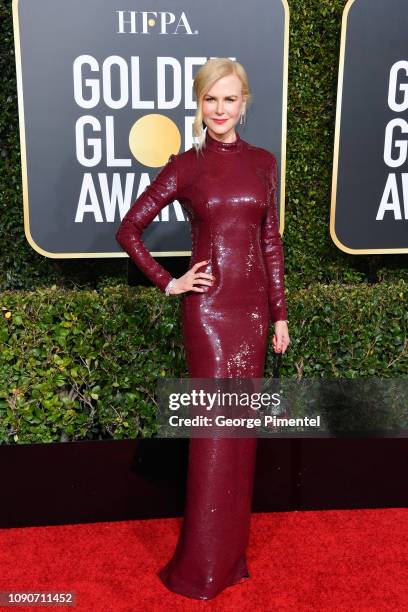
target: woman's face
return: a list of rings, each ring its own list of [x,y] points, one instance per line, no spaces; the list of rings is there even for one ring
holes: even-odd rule
[[[245,101],[242,92],[242,82],[234,73],[225,77],[218,79],[203,97],[202,108],[203,119],[211,136],[221,138],[226,141],[229,136],[234,136],[233,141],[235,138],[235,125],[239,121],[241,113],[245,111]]]

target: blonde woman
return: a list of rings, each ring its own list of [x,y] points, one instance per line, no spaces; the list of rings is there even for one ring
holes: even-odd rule
[[[193,86],[198,106],[192,131],[197,141],[191,149],[170,157],[168,162],[134,203],[116,231],[116,239],[147,277],[168,296],[181,295],[182,330],[190,378],[263,378],[269,325],[274,324],[273,350],[284,353],[289,341],[284,285],[284,260],[282,243],[278,228],[277,205],[278,175],[276,157],[267,150],[250,144],[240,137],[235,125],[243,122],[251,97],[246,72],[241,64],[226,58],[209,59],[198,71]],[[186,507],[178,543],[172,557],[158,574],[168,589],[190,598],[211,599],[227,587],[249,577],[246,556],[249,533],[257,438],[190,438]],[[142,233],[163,207],[177,199],[187,213],[192,229],[192,253],[188,272],[176,279],[149,254],[141,239]]]

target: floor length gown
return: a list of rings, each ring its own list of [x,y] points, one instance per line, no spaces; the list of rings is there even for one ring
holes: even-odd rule
[[[207,130],[203,152],[197,153],[194,148],[170,157],[166,164],[132,206],[117,230],[116,239],[146,276],[163,291],[172,277],[149,253],[141,239],[143,232],[163,207],[178,199],[191,224],[192,250],[189,269],[197,262],[208,260],[208,264],[197,270],[214,274],[215,280],[205,293],[190,291],[180,295],[183,337],[190,378],[263,378],[269,323],[287,319],[284,286],[284,258],[277,213],[277,164],[275,156],[265,149],[248,144],[236,131],[236,141],[225,143],[211,137]],[[227,587],[249,577],[246,556],[249,534],[257,438],[208,437],[190,438],[186,505],[179,538],[174,554],[158,574],[165,586],[172,591],[194,599],[212,599]]]

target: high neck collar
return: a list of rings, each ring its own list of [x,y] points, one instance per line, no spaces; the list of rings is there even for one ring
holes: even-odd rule
[[[236,136],[236,140],[233,142],[222,142],[210,136],[207,128],[206,132],[205,143],[206,148],[218,152],[223,152],[230,153],[240,151],[242,148],[242,140],[238,132],[235,132]]]

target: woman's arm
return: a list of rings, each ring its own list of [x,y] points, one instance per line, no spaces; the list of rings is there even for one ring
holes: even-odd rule
[[[132,260],[145,275],[149,279],[164,292],[167,285],[173,278],[171,274],[152,257],[142,241],[141,237],[144,230],[153,220],[160,210],[177,198],[177,155],[171,154],[166,164],[131,206],[118,228],[115,235],[117,241],[128,254]]]
[[[287,320],[287,310],[285,298],[284,275],[284,260],[283,245],[279,231],[279,226],[277,210],[277,193],[278,179],[276,156],[272,155],[271,165],[268,171],[268,206],[267,213],[262,226],[261,235],[261,244],[269,282],[268,291],[268,295],[271,317],[273,323],[283,320]]]

